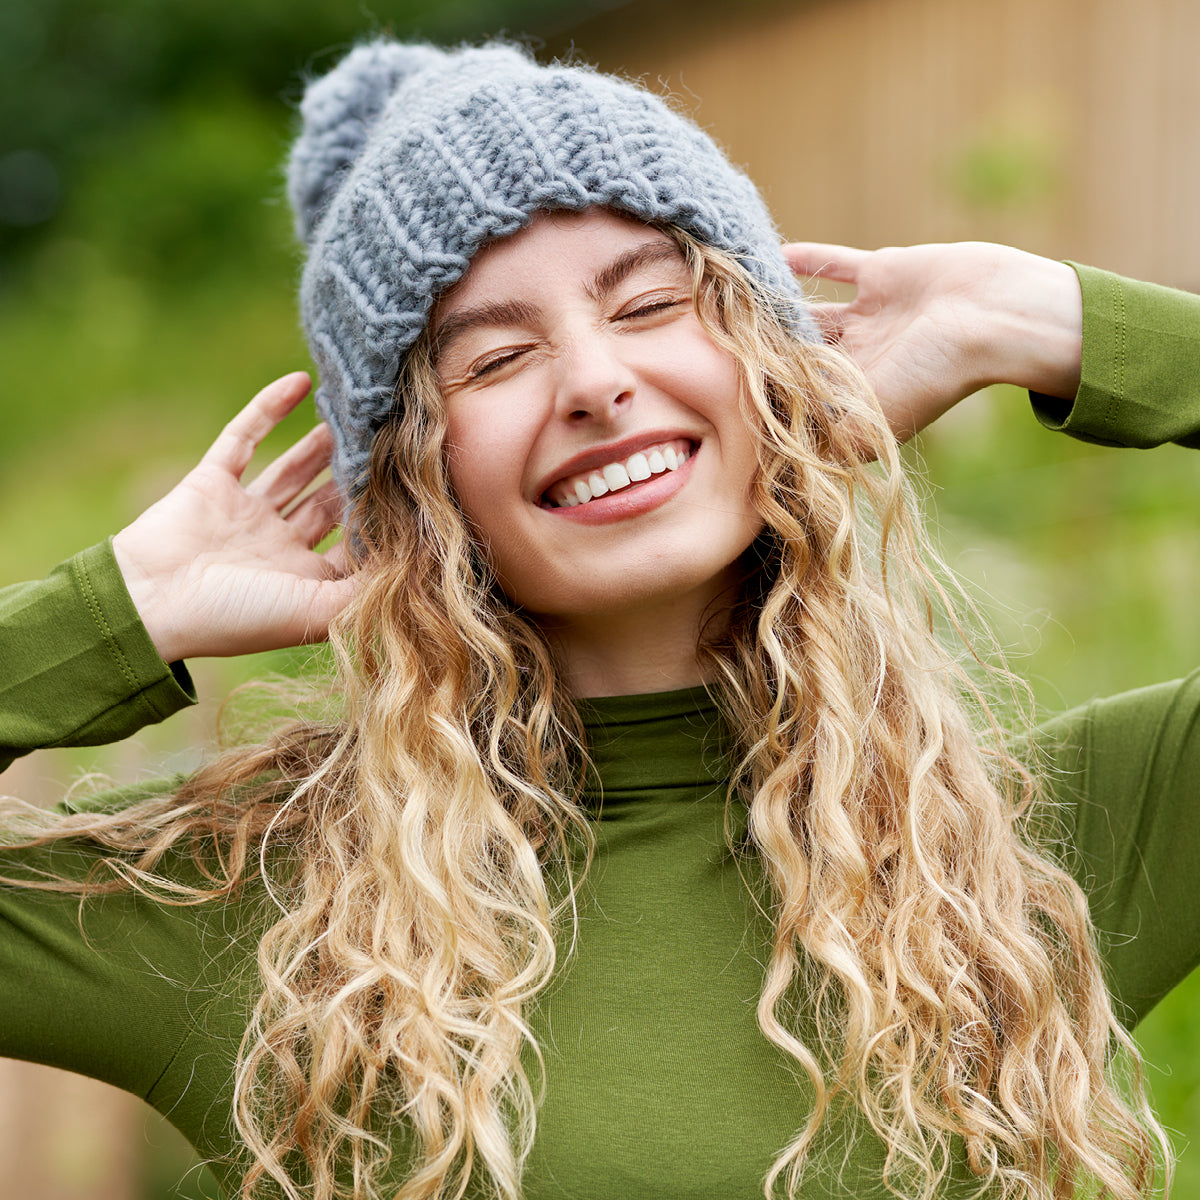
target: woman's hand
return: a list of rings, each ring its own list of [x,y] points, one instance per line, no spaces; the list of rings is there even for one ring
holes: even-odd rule
[[[1067,265],[1000,245],[970,242],[881,249],[873,252],[836,245],[798,242],[783,249],[795,273],[856,285],[858,294],[850,302],[817,304],[813,311],[828,340],[841,344],[865,372],[896,435],[903,440],[926,426],[964,397],[989,384],[1006,382],[1065,399],[1073,398],[1079,386],[1082,330],[1082,298],[1075,273]]]
[[[320,640],[327,636],[328,624],[353,595],[353,580],[345,577],[345,557],[340,544],[321,555],[313,549],[338,523],[342,505],[331,481],[299,498],[329,461],[333,443],[327,426],[317,426],[243,487],[240,480],[262,439],[308,394],[309,376],[298,372],[270,383],[228,424],[197,466],[175,488],[113,538],[114,553],[134,602],[161,656],[168,662],[190,657],[236,655]]]

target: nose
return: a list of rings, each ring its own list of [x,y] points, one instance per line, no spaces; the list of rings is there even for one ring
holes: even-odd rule
[[[562,418],[575,422],[590,419],[610,421],[629,405],[637,390],[637,375],[623,357],[614,336],[598,330],[575,331],[561,354],[559,375],[556,391],[556,410]]]

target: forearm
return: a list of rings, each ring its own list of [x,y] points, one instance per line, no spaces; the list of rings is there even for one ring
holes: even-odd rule
[[[194,702],[191,682],[181,665],[173,671],[160,657],[138,617],[107,544],[101,544],[60,565],[46,580],[0,588],[0,770],[29,750],[50,746],[98,744],[117,740]]]

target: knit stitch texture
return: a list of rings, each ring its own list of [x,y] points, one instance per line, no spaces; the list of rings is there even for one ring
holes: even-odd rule
[[[799,335],[813,340],[818,336],[780,249],[778,234],[755,187],[698,127],[641,86],[579,66],[540,66],[518,47],[502,44],[452,50],[380,40],[359,47],[308,89],[301,107],[303,126],[289,162],[289,189],[299,235],[310,248],[300,290],[302,316],[320,378],[315,402],[335,434],[334,474],[346,497],[354,496],[364,478],[373,438],[396,406],[395,387],[405,356],[426,325],[436,297],[460,279],[481,247],[522,229],[539,211],[580,210],[597,204],[648,222],[671,223],[736,257]]]

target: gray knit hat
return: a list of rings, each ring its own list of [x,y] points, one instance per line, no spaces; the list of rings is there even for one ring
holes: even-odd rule
[[[606,206],[647,222],[670,223],[737,257],[802,337],[817,337],[781,251],[776,230],[755,187],[698,127],[637,85],[581,67],[539,66],[523,50],[502,43],[445,52],[432,46],[380,40],[358,47],[308,89],[301,107],[303,126],[290,158],[288,183],[299,235],[310,248],[300,290],[303,321],[321,377],[315,402],[335,434],[334,475],[346,496],[362,484],[373,438],[395,406],[393,392],[405,354],[421,334],[437,296],[462,277],[482,246],[522,229],[538,211]]]

